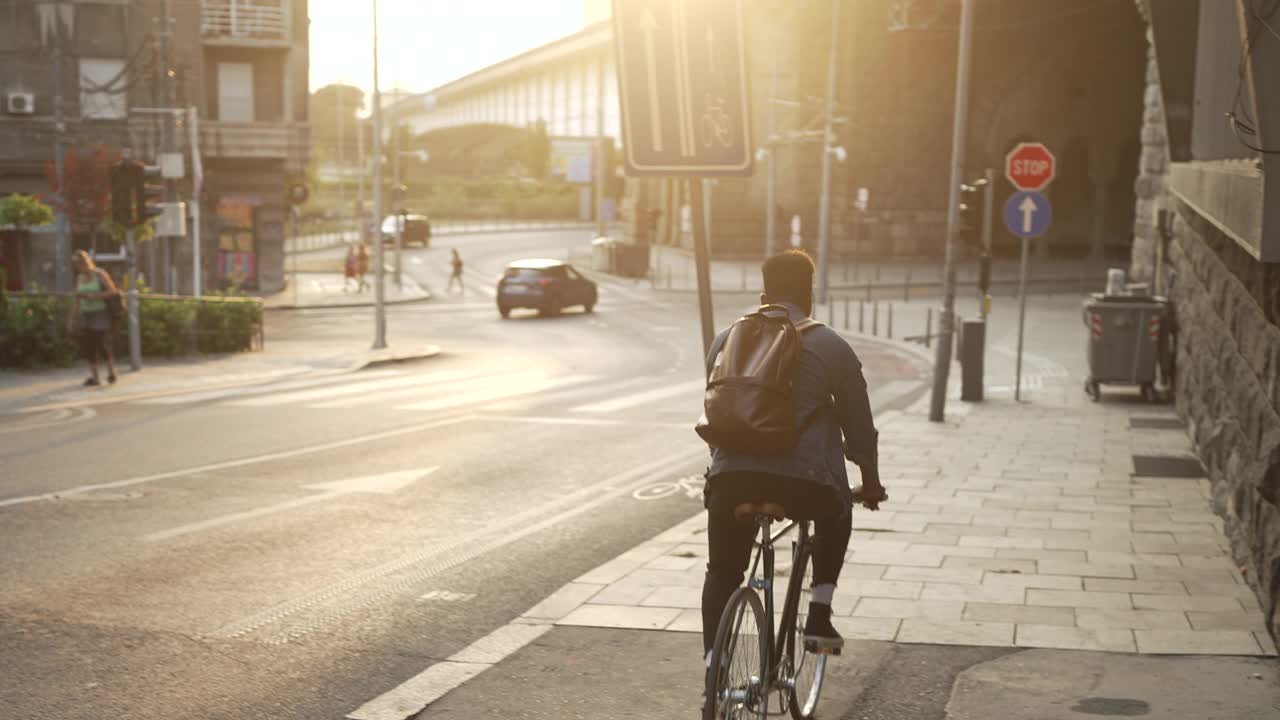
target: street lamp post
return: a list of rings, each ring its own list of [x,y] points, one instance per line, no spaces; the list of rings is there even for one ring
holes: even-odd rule
[[[383,212],[381,100],[379,85],[377,0],[372,1],[373,22],[372,30],[373,48],[372,131],[374,144],[373,151],[373,194],[375,257],[375,339],[372,347],[376,350],[386,348],[385,282],[384,251],[381,230]]]

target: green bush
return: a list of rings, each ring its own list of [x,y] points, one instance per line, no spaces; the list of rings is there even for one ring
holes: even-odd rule
[[[20,368],[61,367],[73,365],[78,360],[78,347],[74,339],[66,334],[66,320],[71,306],[69,297],[49,295],[21,295],[9,294],[6,299],[3,325],[0,329],[0,367]]]
[[[224,353],[252,350],[260,333],[263,316],[261,303],[255,300],[231,297],[185,298],[142,294],[138,297],[142,354],[146,357],[174,357],[196,353]],[[0,327],[0,367],[15,368],[66,367],[79,362],[77,338],[66,333],[66,320],[72,303],[69,296],[38,293],[8,294]],[[122,316],[117,320],[113,341],[117,358],[128,357],[127,320]]]

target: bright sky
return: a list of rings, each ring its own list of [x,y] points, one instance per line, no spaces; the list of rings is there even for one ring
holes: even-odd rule
[[[519,53],[580,30],[583,24],[583,0],[379,0],[380,87],[385,91],[395,87],[416,91],[425,91]],[[310,86],[312,90],[337,82],[351,83],[369,91],[372,86],[372,0],[310,0]]]

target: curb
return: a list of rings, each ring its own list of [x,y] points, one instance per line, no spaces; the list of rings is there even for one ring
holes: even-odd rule
[[[126,395],[122,394],[105,395],[100,398],[55,402],[9,410],[0,410],[0,416],[10,416],[61,409],[124,403],[196,392],[208,392],[231,389],[244,386],[245,382],[217,383],[198,386],[163,389]],[[315,377],[338,377],[372,367],[395,363],[429,359],[440,355],[443,351],[439,345],[427,345],[411,350],[391,350],[380,355],[368,356],[334,368],[315,368],[300,370],[295,373],[280,373],[277,379],[281,380],[306,376]]]
[[[336,309],[369,308],[373,307],[377,304],[371,300],[370,302],[327,304],[302,304],[294,305],[290,304],[284,305],[264,306],[264,311],[270,312],[274,311],[320,309]],[[401,305],[406,305],[427,302],[433,299],[432,294],[428,293],[421,297],[383,301],[384,306]]]

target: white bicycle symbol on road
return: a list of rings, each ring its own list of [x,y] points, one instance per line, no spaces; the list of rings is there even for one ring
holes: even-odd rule
[[[641,488],[633,492],[633,498],[640,500],[656,500],[668,497],[683,491],[688,498],[701,500],[703,495],[704,479],[702,475],[693,475],[670,481],[664,481]]]

